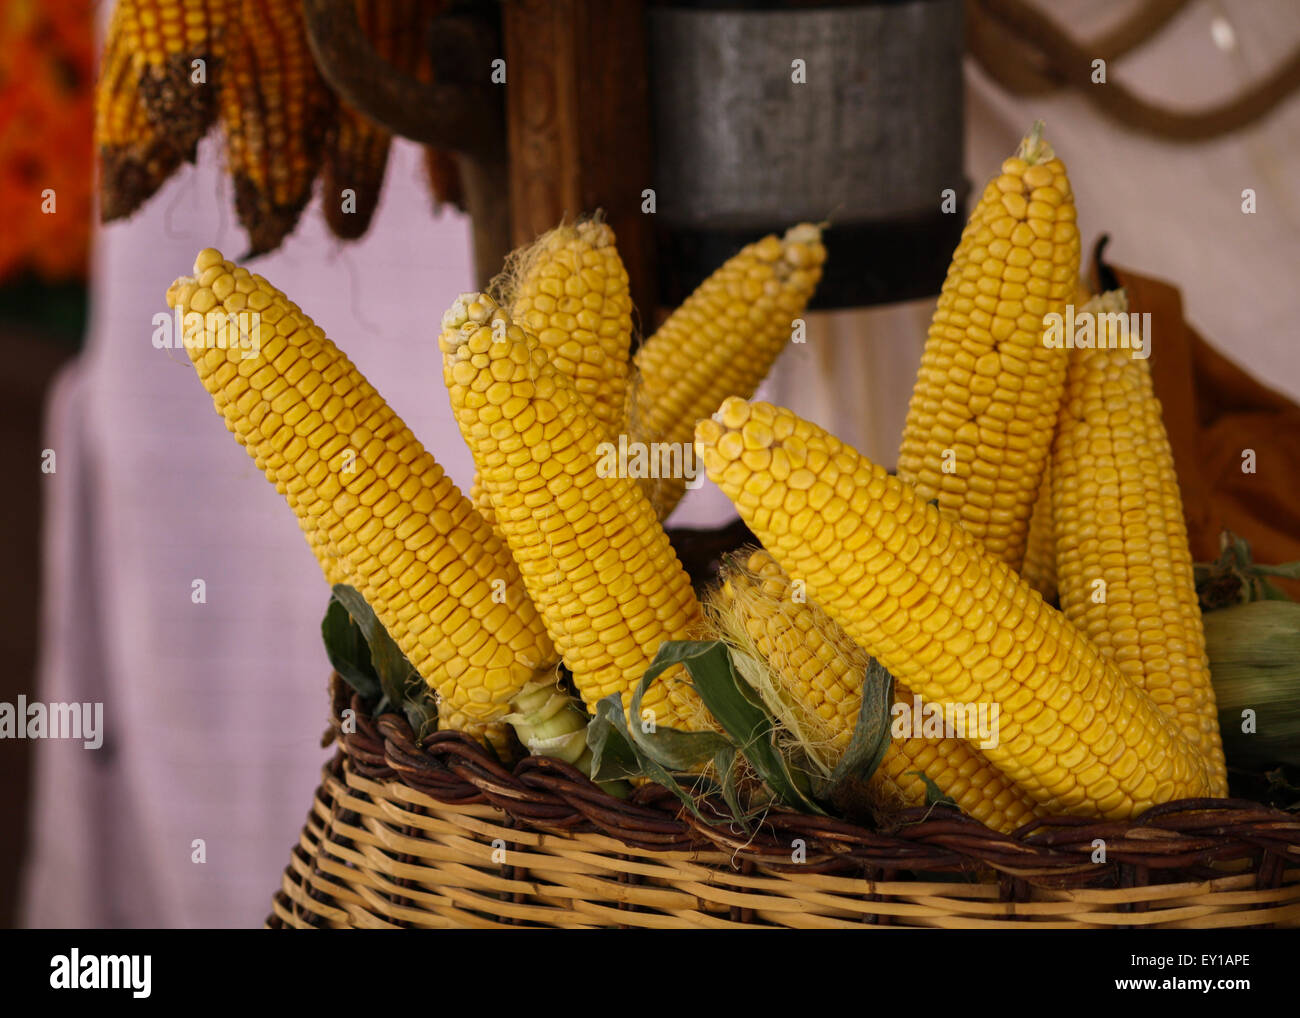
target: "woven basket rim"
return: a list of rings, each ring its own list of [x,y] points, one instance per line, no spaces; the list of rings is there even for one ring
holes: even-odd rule
[[[760,865],[767,871],[853,875],[886,881],[907,873],[974,878],[991,870],[1013,896],[1016,885],[1048,889],[1113,888],[1207,880],[1253,873],[1258,890],[1279,887],[1287,870],[1300,866],[1300,817],[1249,800],[1197,798],[1159,804],[1132,821],[1117,822],[1075,817],[1035,820],[1008,836],[949,806],[919,807],[902,811],[888,829],[871,829],[845,820],[772,808],[750,832],[718,813],[715,823],[694,817],[667,789],[647,783],[626,800],[608,794],[579,770],[556,759],[528,755],[508,770],[479,742],[459,732],[437,731],[418,741],[405,717],[391,712],[373,719],[362,701],[335,673],[331,678],[331,731],[327,733],[358,774],[375,781],[397,781],[446,805],[489,804],[505,812],[511,824],[553,834],[597,833],[637,849],[664,852],[720,851],[730,856],[736,869]],[[1104,861],[1093,861],[1100,842],[1104,847]],[[343,710],[353,712],[345,727]]]

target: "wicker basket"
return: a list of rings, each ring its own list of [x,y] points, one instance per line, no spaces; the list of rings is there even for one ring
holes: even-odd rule
[[[577,770],[557,761],[529,756],[508,772],[472,739],[442,731],[417,744],[405,719],[389,713],[373,720],[335,677],[333,734],[340,746],[324,777],[267,922],[272,928],[523,927],[810,927],[1111,928],[1300,926],[1300,818],[1244,800],[1188,800],[1164,805],[1127,824],[1075,819],[1037,824],[1006,837],[947,807],[911,810],[891,832],[875,831],[831,819],[774,810],[751,835],[728,823],[706,823],[679,811],[672,795],[656,786],[641,787],[630,801],[610,797]],[[348,705],[356,712],[356,732],[344,735],[338,718]],[[1106,862],[1092,862],[1097,838],[1104,841]]]

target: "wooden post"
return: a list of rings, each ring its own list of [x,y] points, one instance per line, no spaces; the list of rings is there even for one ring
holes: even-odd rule
[[[652,218],[641,212],[642,190],[652,187],[647,42],[644,0],[504,0],[502,11],[507,69],[506,109],[512,242],[523,245],[565,219],[571,221],[602,208],[617,237],[619,250],[629,272],[632,296],[644,327],[653,321],[657,293],[654,276]]]

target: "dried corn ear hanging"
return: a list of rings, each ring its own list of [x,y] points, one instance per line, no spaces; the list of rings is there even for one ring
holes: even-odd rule
[[[113,16],[120,19],[124,43],[131,54],[138,87],[149,121],[166,134],[179,153],[192,162],[195,157],[197,144],[212,124],[217,110],[217,89],[229,41],[227,32],[239,0],[118,0]]]
[[[752,396],[792,337],[795,327],[819,281],[826,253],[818,226],[800,223],[779,239],[772,234],[742,249],[715,272],[641,345],[635,356],[627,416],[629,440],[653,451],[660,446],[687,448],[696,422],[712,413],[722,399],[730,395]],[[661,520],[667,518],[686,491],[686,479],[680,476],[645,479],[646,491]]]
[[[915,693],[934,703],[998,706],[999,734],[985,756],[1047,812],[1128,819],[1159,802],[1208,794],[1206,763],[1170,717],[1004,563],[907,484],[787,409],[731,398],[697,428],[695,443],[709,473],[787,574],[806,580],[807,592],[855,641]]]
[[[763,699],[827,775],[841,760],[853,736],[862,699],[862,686],[871,658],[821,608],[802,594],[768,552],[759,550],[737,558],[724,568],[722,584],[713,594],[709,612],[731,646],[758,659],[772,695]],[[916,806],[926,803],[925,775],[966,812],[995,830],[1011,832],[1033,818],[1034,803],[972,746],[958,738],[903,738],[894,739],[870,782],[881,806]],[[894,700],[910,707],[913,694],[897,683]]]
[[[306,37],[301,4],[295,0],[238,0],[237,17],[232,25],[227,61],[220,81],[220,118],[226,141],[226,159],[234,185],[237,216],[249,235],[249,256],[273,250],[292,231],[311,194],[321,160],[325,138],[335,115],[335,98],[317,72]]]
[[[589,710],[603,697],[620,693],[626,710],[632,693],[663,641],[691,638],[700,619],[700,605],[658,519],[634,481],[601,469],[597,420],[568,377],[554,368],[538,345],[490,296],[464,293],[444,315],[440,344],[452,408],[495,509],[497,524],[520,568],[526,587]],[[642,704],[660,726],[695,728],[706,713],[679,668],[650,688]]]
[[[1121,290],[1093,298],[1080,313],[1094,316],[1097,347],[1072,350],[1067,388],[1053,455],[1053,502],[1062,610],[1116,667],[1171,716],[1209,764],[1214,796],[1227,795],[1226,770],[1181,497],[1159,401],[1154,394],[1149,361],[1126,346],[1102,345],[1122,338],[1110,329],[1127,318],[1127,302]]]
[[[553,659],[553,650],[510,558],[466,500],[352,363],[295,304],[264,280],[207,249],[196,258],[195,276],[178,279],[168,291],[168,303],[184,316],[187,350],[226,424],[288,500],[331,582],[347,582],[359,590],[419,673],[438,694],[442,726],[491,735],[509,711],[511,698]],[[233,319],[258,340],[250,358],[247,344],[221,340]]]
[[[105,222],[129,216],[156,192],[182,161],[181,152],[165,133],[149,119],[141,95],[132,52],[123,30],[123,10],[120,4],[111,15],[95,98],[95,137],[100,159],[100,194],[101,216]]]
[[[1024,555],[1031,512],[1040,487],[1064,387],[1066,352],[1043,343],[1044,316],[1061,311],[1077,290],[1080,249],[1073,198],[1065,167],[1042,137],[1040,121],[986,187],[955,251],[930,327],[914,392],[910,401],[897,471],[926,500],[938,498],[940,507],[954,511],[968,532],[1014,569],[1019,569]]]
[[[326,141],[322,171],[322,206],[329,229],[341,239],[356,239],[366,232],[378,203],[391,144],[391,134],[340,99],[336,129]],[[359,25],[379,56],[396,71],[413,77],[426,57],[424,27],[437,5],[429,0],[355,0]]]

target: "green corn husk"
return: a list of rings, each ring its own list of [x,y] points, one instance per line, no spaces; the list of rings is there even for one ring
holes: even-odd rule
[[[1276,600],[1261,600],[1203,614],[1206,643],[1225,753],[1230,765],[1243,766],[1286,764],[1300,767],[1300,603]],[[1244,711],[1253,711],[1253,719],[1243,716]],[[1254,732],[1244,730],[1253,724]]]

